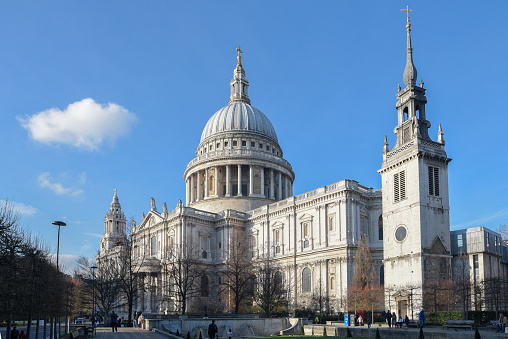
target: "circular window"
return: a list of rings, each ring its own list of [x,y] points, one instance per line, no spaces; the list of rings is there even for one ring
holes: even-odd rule
[[[407,235],[407,228],[404,226],[402,225],[398,227],[395,232],[395,236],[396,240],[400,242],[404,241]]]

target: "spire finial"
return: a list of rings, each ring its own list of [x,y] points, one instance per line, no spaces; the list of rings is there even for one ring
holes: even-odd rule
[[[241,66],[241,60],[242,58],[241,53],[243,53],[243,52],[240,47],[239,45],[236,49],[236,50],[238,53],[237,59],[238,61],[237,65],[240,66]]]
[[[117,196],[117,189],[115,189],[115,194],[113,195]]]
[[[442,130],[441,123],[439,123],[438,137],[438,141],[437,142],[444,145],[445,143],[443,135],[444,135],[443,131]]]
[[[383,153],[387,153],[389,150],[389,145],[388,143],[386,133],[384,137]]]
[[[407,55],[407,59],[405,69],[403,75],[403,80],[406,88],[409,87],[415,86],[416,84],[417,73],[416,68],[413,63],[412,55],[411,34],[410,36],[411,28],[410,30],[411,25],[409,19],[409,12],[411,12],[414,10],[410,10],[408,5],[406,9],[401,9],[401,12],[407,12],[407,22],[406,26],[407,36],[407,49],[406,53]]]

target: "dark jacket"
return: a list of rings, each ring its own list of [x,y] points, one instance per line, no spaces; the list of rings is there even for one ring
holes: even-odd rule
[[[110,316],[111,322],[112,323],[117,323],[118,317],[118,315],[114,312],[112,312]]]

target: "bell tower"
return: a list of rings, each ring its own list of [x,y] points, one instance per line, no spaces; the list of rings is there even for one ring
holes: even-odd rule
[[[125,244],[127,239],[126,234],[126,219],[124,214],[122,211],[117,194],[117,190],[115,189],[114,197],[113,198],[109,210],[104,219],[104,234],[100,242],[101,244],[101,252],[109,250],[117,246]]]
[[[406,26],[407,38],[406,63],[403,75],[404,89],[399,86],[396,96],[397,124],[394,129],[396,141],[391,151],[385,134],[382,165],[379,171],[382,178],[382,189],[384,268],[385,290],[389,293],[400,291],[395,299],[396,305],[392,304],[395,297],[391,296],[391,305],[386,305],[391,311],[395,305],[396,311],[403,315],[410,312],[409,298],[411,298],[413,312],[420,307],[425,283],[431,281],[451,279],[451,258],[448,185],[448,163],[452,160],[446,155],[443,134],[440,124],[437,141],[433,141],[429,136],[429,130],[431,123],[427,120],[425,106],[427,102],[423,80],[417,85],[417,71],[413,61],[411,38],[411,25],[409,19],[409,9],[404,9],[408,13]],[[411,297],[406,293],[411,287]]]

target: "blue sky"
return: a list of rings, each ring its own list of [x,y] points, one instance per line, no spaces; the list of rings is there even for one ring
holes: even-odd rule
[[[229,85],[236,62],[236,46],[241,45],[252,104],[271,118],[286,158],[296,173],[295,195],[344,179],[354,179],[366,186],[379,188],[384,134],[393,146],[396,120],[395,99],[397,85],[402,82],[406,47],[405,14],[399,11],[408,5],[415,10],[411,15],[414,62],[427,90],[427,117],[432,123],[430,134],[436,140],[438,124],[442,123],[448,156],[454,159],[449,166],[451,229],[483,225],[494,229],[508,221],[506,134],[507,116],[506,95],[508,26],[504,23],[508,5],[507,1],[490,1],[488,6],[476,1],[451,2],[433,1],[170,1],[51,1],[25,1],[0,3],[0,140],[3,161],[0,170],[0,198],[13,201],[22,215],[22,225],[42,238],[55,253],[57,232],[52,220],[64,220],[69,225],[61,231],[61,254],[65,258],[96,255],[104,219],[116,187],[125,215],[140,221],[141,213],[149,210],[152,195],[160,207],[165,201],[171,210],[185,195],[183,173],[188,162],[193,159],[205,123],[229,99]]]

